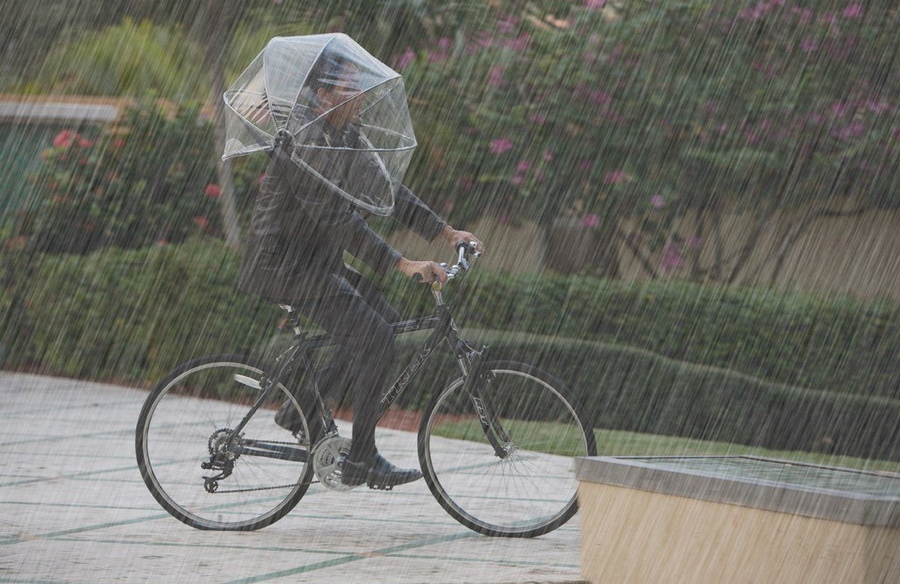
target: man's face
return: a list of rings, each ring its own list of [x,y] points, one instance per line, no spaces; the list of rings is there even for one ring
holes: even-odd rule
[[[363,95],[358,88],[360,84],[360,77],[358,69],[353,64],[345,64],[342,68],[339,76],[342,86],[328,86],[319,89],[317,93],[319,101],[319,110],[324,113],[331,110],[326,117],[330,123],[338,129],[342,129],[346,125],[357,120],[363,101]]]

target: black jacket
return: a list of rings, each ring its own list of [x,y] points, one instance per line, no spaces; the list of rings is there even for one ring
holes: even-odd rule
[[[332,296],[342,293],[356,293],[355,287],[345,278],[344,251],[348,252],[379,273],[386,273],[395,267],[402,256],[368,226],[361,212],[291,160],[288,152],[277,147],[272,153],[255,205],[241,271],[240,289],[271,301],[288,304],[301,300]],[[393,217],[405,226],[429,241],[438,236],[446,224],[407,188],[402,185],[396,194]]]

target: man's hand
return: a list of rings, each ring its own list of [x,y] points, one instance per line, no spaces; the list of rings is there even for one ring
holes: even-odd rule
[[[417,261],[401,258],[396,267],[400,271],[410,278],[415,278],[417,274],[421,278],[421,282],[430,284],[436,281],[443,285],[447,283],[447,274],[435,261]]]
[[[484,253],[485,249],[483,243],[471,233],[466,231],[457,230],[447,224],[441,234],[443,238],[452,248],[456,249],[457,244],[461,242],[474,242],[476,245],[476,250],[480,253]]]

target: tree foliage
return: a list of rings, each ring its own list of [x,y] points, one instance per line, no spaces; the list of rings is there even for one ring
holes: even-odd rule
[[[212,124],[198,120],[196,108],[178,108],[174,114],[165,111],[148,100],[129,108],[122,123],[93,137],[67,129],[59,133],[43,154],[39,171],[31,180],[30,202],[19,218],[18,236],[27,239],[27,246],[35,251],[59,253],[86,253],[102,247],[138,247],[156,243],[179,242],[191,234],[221,232],[216,209],[220,191],[214,180],[214,164],[207,154],[212,149]]]
[[[837,0],[756,0],[731,3],[586,1],[551,5],[496,1],[482,26],[432,40],[430,46],[409,51],[401,62],[430,157],[424,175],[446,180],[428,185],[448,194],[447,204],[464,217],[486,212],[527,217],[547,224],[566,213],[594,227],[632,218],[630,231],[622,229],[606,245],[625,245],[639,255],[653,252],[662,265],[647,268],[656,276],[665,268],[687,267],[691,246],[720,245],[715,239],[723,209],[748,213],[754,228],[744,247],[704,268],[694,263],[695,277],[734,281],[779,210],[804,207],[814,216],[838,214],[850,204],[853,210],[898,206],[897,177],[900,79],[896,30],[900,17],[897,7]],[[688,231],[676,227],[685,216],[696,218]]]
[[[199,95],[217,79],[193,68],[222,70],[221,55],[230,54],[226,76],[234,78],[271,36],[343,30],[404,75],[421,149],[407,179],[424,200],[458,224],[489,213],[503,220],[532,219],[549,226],[561,217],[599,232],[598,247],[630,250],[652,276],[679,269],[698,279],[735,281],[780,211],[805,207],[809,212],[776,247],[773,280],[792,244],[816,218],[899,206],[897,183],[900,77],[898,62],[900,10],[891,3],[844,0],[742,0],[730,3],[690,0],[670,2],[585,0],[458,2],[427,0],[337,1],[325,3],[225,0],[236,18],[233,26],[209,17],[210,3],[161,2],[151,15],[136,1],[115,9],[107,0],[91,0],[75,13],[58,2],[49,2],[49,15],[73,14],[76,29],[100,6],[110,6],[98,26],[126,13],[136,17],[94,35],[42,23],[40,30],[65,30],[60,39],[77,39],[46,61],[65,87],[86,91],[158,91]],[[741,250],[724,252],[724,211],[746,213],[751,232]],[[129,50],[112,55],[118,41],[128,35],[161,67],[131,60]],[[88,67],[59,67],[66,55],[93,54]],[[34,11],[21,5],[12,16],[17,23]],[[148,17],[168,28],[153,27],[136,18]]]

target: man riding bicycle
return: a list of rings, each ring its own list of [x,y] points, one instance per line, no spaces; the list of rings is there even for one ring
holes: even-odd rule
[[[370,488],[388,488],[417,480],[423,475],[416,469],[399,469],[378,454],[374,437],[378,402],[388,369],[395,355],[394,334],[390,324],[399,320],[399,315],[368,278],[343,263],[346,251],[381,275],[395,268],[411,278],[419,276],[423,282],[446,281],[445,271],[434,261],[416,261],[405,258],[369,227],[361,210],[353,201],[336,195],[333,188],[345,182],[377,184],[378,160],[369,152],[348,158],[345,153],[365,150],[358,147],[365,138],[358,125],[359,71],[340,51],[325,48],[312,67],[301,93],[308,102],[310,115],[323,120],[309,127],[300,146],[284,136],[272,153],[254,208],[247,248],[243,259],[240,289],[277,303],[286,304],[329,332],[339,344],[317,383],[331,392],[353,391],[353,425],[351,450],[342,465],[342,483],[351,487],[367,483]],[[484,246],[473,234],[450,227],[402,184],[394,196],[393,218],[428,241],[441,237],[452,247],[461,242],[474,242],[480,252]],[[276,417],[278,424],[296,434],[300,429],[291,407],[283,407]],[[315,149],[305,153],[309,166],[304,169],[292,160],[292,149],[312,145]],[[325,430],[311,429],[313,442]]]

